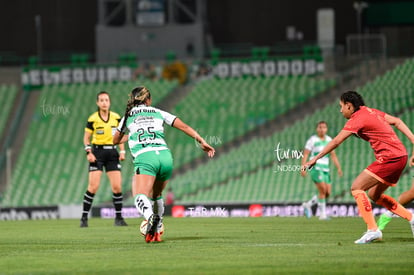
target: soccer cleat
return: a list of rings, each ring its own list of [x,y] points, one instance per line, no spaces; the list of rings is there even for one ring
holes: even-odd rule
[[[319,220],[325,220],[326,221],[331,220],[331,218],[325,215],[326,216],[321,216],[320,215]]]
[[[356,244],[365,244],[370,243],[377,240],[381,240],[382,238],[382,232],[378,229],[376,230],[368,230],[367,233],[366,231],[362,237],[354,242]]]
[[[152,242],[162,242],[160,233],[156,232],[152,240]]]
[[[308,204],[310,203],[305,202],[301,204],[303,205],[302,206],[304,210],[304,214],[307,218],[311,218],[312,216],[312,210],[310,205]]]
[[[153,241],[154,237],[157,232],[158,225],[160,221],[160,216],[156,214],[153,214],[148,220],[147,229],[145,237],[145,241],[148,243]]]
[[[114,226],[127,226],[127,224],[123,218],[115,218],[114,222]]]
[[[378,223],[378,229],[382,231],[383,230],[384,230],[386,226],[392,219],[392,217],[387,216],[389,215],[383,214],[382,214],[378,220],[377,225]]]
[[[414,213],[413,216],[410,222],[411,228],[413,235],[414,238]]]
[[[88,227],[88,219],[83,217],[80,219],[80,227],[83,228],[84,228]]]

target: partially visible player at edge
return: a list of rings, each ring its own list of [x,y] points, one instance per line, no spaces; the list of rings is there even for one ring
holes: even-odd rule
[[[110,111],[110,97],[107,92],[103,91],[98,93],[96,103],[98,107],[98,111],[93,113],[88,119],[84,132],[84,136],[83,140],[87,159],[89,163],[89,183],[83,199],[83,210],[82,217],[80,221],[80,227],[88,227],[88,215],[92,205],[94,197],[99,187],[102,174],[104,168],[109,179],[113,193],[112,197],[116,215],[114,223],[115,226],[125,226],[127,225],[122,216],[123,197],[122,193],[121,174],[120,170],[121,168],[120,161],[125,159],[124,143],[119,145],[120,150],[119,154],[113,142],[113,135],[120,121],[120,117],[117,113]]]
[[[317,155],[302,166],[302,170],[310,169],[316,164],[317,160],[321,158],[332,151],[353,134],[369,142],[374,152],[376,160],[357,176],[352,185],[351,191],[356,201],[359,212],[367,226],[367,230],[361,238],[355,241],[356,244],[363,244],[382,239],[382,232],[379,230],[372,212],[372,207],[369,197],[377,204],[386,208],[395,214],[409,221],[414,236],[414,215],[400,204],[393,198],[384,193],[388,187],[395,186],[400,176],[406,165],[408,156],[405,148],[391,126],[392,125],[408,137],[412,144],[414,144],[414,135],[402,120],[376,109],[366,107],[362,97],[356,91],[349,91],[342,94],[340,98],[340,112],[348,121],[336,137]],[[368,197],[366,192],[368,190]]]
[[[132,189],[134,197],[135,205],[139,213],[143,215],[148,222],[147,230],[145,237],[145,242],[161,242],[161,237],[158,231],[161,227],[164,210],[164,204],[162,193],[172,174],[173,166],[173,159],[170,151],[164,139],[164,131],[163,124],[165,123],[180,130],[197,141],[210,158],[215,155],[215,149],[207,143],[197,132],[174,115],[151,106],[152,102],[150,91],[145,87],[137,87],[130,93],[125,115],[122,119],[112,140],[116,144],[128,141],[129,147],[134,160],[135,178]],[[153,203],[157,203],[157,213],[154,213]],[[128,129],[129,135],[125,134]]]
[[[410,189],[404,192],[399,196],[398,201],[401,205],[406,205],[412,201],[414,200],[414,178],[412,181],[412,185]],[[386,212],[381,215],[377,223],[380,230],[384,230],[386,226],[391,220],[393,216],[393,214],[391,211],[387,210]],[[414,167],[414,148],[409,163],[411,167]]]
[[[329,163],[329,158],[327,155],[317,161],[310,173],[311,178],[314,183],[318,191],[318,195],[314,195],[309,201],[303,203],[304,213],[309,219],[312,215],[312,206],[316,204],[318,205],[319,215],[319,220],[325,220],[329,219],[326,213],[326,201],[331,192],[331,183]],[[326,121],[318,121],[316,129],[316,135],[312,135],[306,142],[302,161],[303,166],[309,158],[309,155],[311,159],[323,150],[323,148],[333,139],[327,135],[328,126]],[[339,176],[342,176],[342,170],[335,151],[331,151],[330,155],[333,162],[337,169]],[[305,177],[307,173],[306,171],[301,171],[301,175]]]

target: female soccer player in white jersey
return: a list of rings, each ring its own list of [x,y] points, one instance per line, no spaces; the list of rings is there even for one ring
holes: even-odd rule
[[[174,115],[151,106],[152,101],[150,91],[145,87],[136,87],[130,94],[125,114],[120,123],[113,139],[114,144],[122,143],[128,141],[129,147],[134,160],[135,178],[134,185],[132,189],[135,200],[135,205],[139,213],[143,215],[148,222],[147,231],[145,237],[145,242],[157,242],[161,241],[160,235],[157,231],[161,226],[164,206],[161,194],[172,174],[173,166],[173,159],[170,151],[164,139],[164,131],[163,124],[165,123],[184,132],[184,133],[193,138],[200,144],[200,148],[207,153],[210,158],[215,155],[215,149],[206,142],[197,132]],[[154,213],[150,199],[153,199],[157,203],[158,213]],[[125,134],[128,129],[129,135]]]
[[[320,221],[328,219],[326,212],[326,200],[329,196],[331,192],[331,181],[329,171],[329,157],[326,156],[318,160],[316,164],[310,172],[311,177],[318,191],[318,195],[314,195],[311,200],[303,203],[304,213],[309,219],[312,215],[312,206],[317,204],[320,215],[319,216]],[[321,152],[324,148],[332,139],[330,136],[326,135],[328,128],[327,122],[323,121],[317,122],[316,135],[312,135],[307,141],[306,143],[302,160],[302,165],[304,165],[308,159],[309,155],[312,158]],[[337,169],[339,176],[342,176],[342,172],[340,164],[335,151],[330,154],[333,162]],[[306,171],[301,171],[301,176],[306,177]]]

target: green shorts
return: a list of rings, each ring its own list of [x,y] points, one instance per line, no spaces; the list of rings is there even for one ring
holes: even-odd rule
[[[173,159],[170,150],[157,150],[155,151],[149,151],[141,154],[137,156],[134,160],[134,168],[136,174],[143,174],[148,175],[155,176],[157,180],[164,181],[170,179],[172,174],[173,168]]]
[[[314,169],[313,168],[310,172],[311,177],[315,184],[316,183],[320,183],[325,182],[323,183],[331,184],[331,180],[329,172],[325,172],[320,170]]]

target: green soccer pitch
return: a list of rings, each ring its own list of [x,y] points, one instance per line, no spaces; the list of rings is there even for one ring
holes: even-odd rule
[[[361,218],[334,218],[328,221],[320,221],[316,218],[299,218],[165,218],[165,232],[162,243],[145,243],[139,232],[140,219],[127,219],[129,227],[113,227],[113,220],[93,219],[89,220],[89,228],[79,228],[79,220],[0,221],[0,274],[293,274],[412,274],[414,269],[414,241],[408,222],[396,217],[383,232],[383,240],[372,244],[357,245],[352,242],[359,238],[365,230],[365,225]]]

